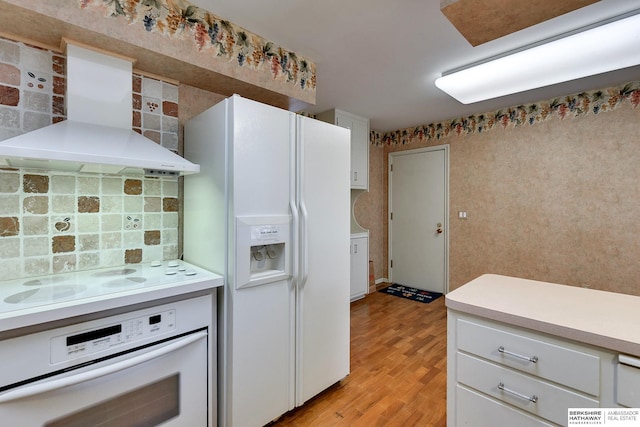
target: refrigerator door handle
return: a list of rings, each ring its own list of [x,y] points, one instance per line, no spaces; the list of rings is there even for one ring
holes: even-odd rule
[[[300,260],[299,265],[299,289],[303,289],[306,283],[308,276],[308,246],[307,242],[308,236],[308,214],[305,200],[305,151],[306,145],[304,124],[305,122],[302,117],[298,117],[296,122],[297,124],[298,141],[297,161],[299,169],[297,170],[298,190],[297,194],[300,217],[299,240],[298,238]]]
[[[307,234],[307,230],[308,216],[306,206],[303,200],[300,204],[300,221],[301,225],[300,242],[301,270],[300,275],[301,273],[300,287],[303,288],[307,280],[308,276],[308,255]]]
[[[290,202],[290,207],[292,218],[292,235],[290,241],[293,246],[291,251],[293,259],[292,260],[292,284],[294,288],[298,286],[299,273],[299,252],[298,248],[299,244],[298,241],[300,218],[298,209],[296,205],[295,200],[291,199]]]

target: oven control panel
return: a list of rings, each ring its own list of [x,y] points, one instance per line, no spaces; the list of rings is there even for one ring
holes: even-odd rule
[[[165,311],[138,317],[90,329],[53,337],[50,341],[50,347],[51,363],[54,364],[92,355],[108,350],[112,353],[122,346],[151,339],[158,340],[165,333],[175,331],[176,326],[175,322],[176,314],[175,308]]]

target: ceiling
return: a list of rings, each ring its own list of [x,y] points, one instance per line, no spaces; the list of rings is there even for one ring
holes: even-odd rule
[[[189,0],[194,4],[315,62],[317,66],[317,92],[316,105],[308,111],[314,114],[334,107],[371,119],[371,129],[383,132],[401,129],[548,99],[558,96],[612,86],[640,79],[640,66],[464,106],[435,87],[434,80],[445,72],[536,42],[637,9],[639,0],[604,0],[489,42],[473,47],[454,27],[440,11],[440,0],[319,0]]]

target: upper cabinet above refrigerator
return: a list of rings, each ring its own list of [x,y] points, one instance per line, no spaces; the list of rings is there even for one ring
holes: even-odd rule
[[[318,119],[327,122],[346,128],[351,129],[351,189],[355,189],[368,191],[369,187],[369,179],[368,175],[369,167],[369,119],[358,116],[336,109],[332,109],[316,115]]]

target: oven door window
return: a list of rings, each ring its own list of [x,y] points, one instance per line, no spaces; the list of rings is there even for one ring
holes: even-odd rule
[[[0,404],[3,425],[38,425],[48,427],[131,426],[203,426],[208,425],[207,332],[201,332],[168,343],[116,358],[24,387],[15,398],[7,399]],[[72,384],[54,388],[49,384],[73,379]],[[29,392],[27,388],[33,388],[34,392]],[[115,369],[125,365],[125,369]]]
[[[180,411],[179,404],[179,373],[167,378],[128,392],[51,422],[46,423],[44,427],[82,427],[95,425],[128,427],[155,426],[179,416]]]

